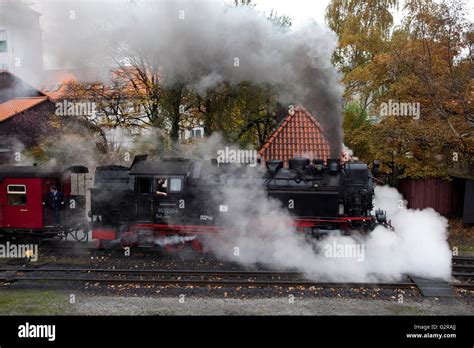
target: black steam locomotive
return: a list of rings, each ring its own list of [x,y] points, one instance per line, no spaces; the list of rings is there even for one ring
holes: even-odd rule
[[[290,160],[288,168],[284,168],[283,161],[267,161],[265,172],[258,166],[254,168],[245,165],[223,164],[216,161],[194,160],[177,158],[158,161],[147,160],[145,156],[138,156],[130,168],[119,166],[105,166],[96,168],[95,182],[91,190],[91,202],[92,238],[96,240],[98,247],[111,247],[115,245],[148,247],[159,246],[170,252],[178,250],[188,243],[196,250],[203,250],[203,235],[218,234],[230,226],[223,223],[224,219],[232,221],[232,213],[239,209],[240,200],[229,194],[229,190],[240,188],[240,192],[249,192],[257,187],[263,188],[269,198],[275,200],[293,216],[292,223],[297,231],[318,237],[329,233],[333,230],[342,230],[348,233],[354,230],[370,231],[378,224],[384,224],[386,219],[383,211],[377,211],[372,215],[372,199],[374,192],[372,173],[365,163],[351,162],[341,164],[339,160],[322,161],[297,158]],[[379,166],[374,163],[374,173]],[[252,209],[247,213],[252,214]]]

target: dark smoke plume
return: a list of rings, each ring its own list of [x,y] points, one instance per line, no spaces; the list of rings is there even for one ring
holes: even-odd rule
[[[332,157],[340,157],[342,138],[342,92],[341,78],[331,63],[330,58],[337,44],[336,35],[328,29],[322,28],[315,23],[308,23],[295,29],[281,28],[254,9],[213,2],[194,1],[190,2],[137,2],[132,3],[112,2],[97,3],[85,2],[41,2],[37,9],[42,12],[47,63],[55,65],[60,64],[76,67],[84,64],[109,67],[114,61],[125,65],[129,59],[140,59],[148,65],[160,70],[166,83],[183,82],[193,86],[202,94],[222,81],[227,81],[234,84],[244,81],[255,83],[272,83],[277,86],[281,102],[286,104],[303,105],[320,121],[330,144]]]

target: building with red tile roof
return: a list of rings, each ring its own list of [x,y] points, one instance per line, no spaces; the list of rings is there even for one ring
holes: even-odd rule
[[[4,121],[11,117],[12,117],[16,114],[23,112],[40,104],[48,101],[48,97],[38,97],[22,98],[12,99],[4,103],[0,104],[0,122]]]
[[[311,159],[321,159],[325,161],[329,158],[330,154],[329,144],[319,123],[303,106],[297,106],[281,121],[276,130],[258,152],[263,162],[270,160],[283,160],[286,167],[288,166],[288,160],[295,157],[305,157]]]
[[[54,130],[49,121],[55,111],[55,107],[54,103],[50,101],[48,97],[10,72],[3,70],[0,73],[0,148],[4,150],[13,148],[16,144],[20,143],[25,147],[31,147],[37,145],[41,137],[52,133]]]

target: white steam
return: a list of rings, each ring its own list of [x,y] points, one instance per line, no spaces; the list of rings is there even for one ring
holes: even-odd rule
[[[222,214],[222,222],[226,230],[222,239],[207,240],[208,246],[219,257],[246,265],[260,264],[280,269],[291,269],[303,272],[308,278],[317,280],[366,282],[399,280],[406,274],[435,278],[449,279],[451,272],[451,255],[447,240],[447,220],[431,209],[413,210],[404,207],[402,197],[395,189],[388,187],[376,187],[375,207],[385,209],[395,231],[380,226],[370,233],[363,235],[357,233],[347,236],[337,233],[320,240],[308,239],[291,226],[292,219],[278,201],[268,198],[263,188],[259,188],[250,178],[243,184],[241,180],[231,179],[224,190],[224,200],[229,202],[229,212]],[[341,255],[339,251],[345,249]]]

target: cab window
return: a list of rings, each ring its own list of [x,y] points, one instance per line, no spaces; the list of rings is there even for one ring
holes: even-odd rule
[[[7,185],[7,197],[8,205],[26,205],[27,199],[26,189],[26,185]]]
[[[182,179],[180,178],[171,178],[170,181],[170,192],[178,192],[182,191]]]

